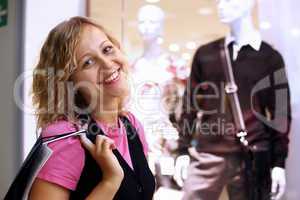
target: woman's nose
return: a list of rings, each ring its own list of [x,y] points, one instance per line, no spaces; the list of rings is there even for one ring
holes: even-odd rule
[[[113,68],[114,63],[112,59],[113,58],[106,58],[100,57],[99,60],[100,68],[108,70],[106,69],[110,69]]]

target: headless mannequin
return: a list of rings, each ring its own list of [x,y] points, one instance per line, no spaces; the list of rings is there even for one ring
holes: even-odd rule
[[[218,8],[220,21],[225,24],[229,26],[230,30],[230,35],[225,39],[229,42],[234,42],[233,49],[233,61],[237,58],[239,50],[244,46],[250,44],[257,48],[258,51],[261,41],[260,36],[258,32],[254,27],[251,14],[253,8],[256,0],[247,0],[243,1],[237,0],[217,0],[217,4]],[[281,199],[284,193],[285,189],[286,182],[285,169],[278,167],[274,167],[271,172],[272,187],[271,188],[272,195],[272,199],[277,200]],[[182,184],[182,179],[178,173],[183,169],[187,167],[188,162],[184,161],[178,163],[176,167],[175,180]],[[188,151],[192,151],[195,149],[191,149]],[[183,155],[179,157],[184,157]]]

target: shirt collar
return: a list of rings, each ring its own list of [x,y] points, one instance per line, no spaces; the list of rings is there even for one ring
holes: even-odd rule
[[[238,49],[239,50],[244,46],[249,45],[254,49],[257,51],[259,51],[262,41],[262,39],[260,33],[257,31],[254,32],[250,34],[252,35],[245,40],[240,43],[242,44],[239,44]],[[235,37],[232,34],[228,34],[225,39],[225,43],[227,47],[230,43],[235,41]]]

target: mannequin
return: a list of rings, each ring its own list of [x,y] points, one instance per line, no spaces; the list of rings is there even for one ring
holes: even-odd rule
[[[146,5],[142,7],[141,7],[138,12],[138,26],[139,32],[142,38],[144,46],[144,50],[142,55],[141,57],[146,59],[148,60],[152,60],[156,59],[163,53],[164,53],[158,41],[158,39],[162,36],[164,23],[165,15],[162,9],[156,6],[152,5]]]
[[[248,0],[242,3],[237,2],[240,0],[231,0],[231,2],[227,3],[223,0],[218,0],[218,8],[220,20],[223,23],[228,25],[230,29],[231,35],[234,39],[235,44],[233,48],[235,49],[233,55],[233,59],[236,59],[238,52],[246,41],[250,39],[251,40],[255,40],[255,37],[259,38],[260,36],[258,32],[254,27],[251,14],[254,6],[255,2],[254,0]],[[286,185],[286,180],[285,169],[278,167],[274,167],[271,172],[271,176],[272,184],[271,190],[272,194],[275,194],[274,199],[277,200],[281,199],[284,193]]]
[[[166,117],[166,109],[162,106],[164,106],[161,101],[162,89],[166,84],[172,80],[172,74],[167,69],[171,64],[167,54],[164,51],[158,41],[162,34],[164,19],[164,13],[161,8],[153,5],[145,5],[139,9],[138,16],[138,27],[143,43],[143,53],[141,57],[137,59],[133,65],[134,75],[134,90],[136,95],[133,97],[136,98],[134,108],[142,121],[144,117],[157,118],[162,118]],[[149,98],[144,98],[147,94]]]
[[[255,0],[246,0],[242,1],[238,0],[217,0],[220,21],[230,27],[230,33],[225,39],[212,42],[203,47],[198,49],[195,57],[199,54],[199,59],[202,59],[202,62],[198,62],[195,58],[193,62],[191,78],[192,83],[203,81],[208,81],[202,77],[204,80],[198,79],[202,75],[195,69],[200,67],[199,64],[204,65],[208,63],[206,67],[213,66],[212,61],[206,61],[206,56],[213,56],[210,54],[214,53],[214,56],[218,57],[219,45],[221,43],[225,43],[229,48],[232,54],[230,54],[233,64],[235,70],[247,70],[246,67],[255,67],[253,66],[238,66],[241,62],[248,63],[253,61],[249,58],[254,55],[258,58],[253,58],[256,62],[268,52],[275,56],[271,58],[279,62],[278,67],[283,67],[283,62],[281,56],[276,50],[272,49],[269,45],[262,41],[259,32],[254,28],[251,13],[255,3]],[[214,143],[209,143],[217,154],[213,153],[207,148],[204,147],[205,137],[198,139],[200,144],[196,148],[190,147],[188,151],[190,155],[198,160],[200,165],[204,166],[207,158],[211,155],[211,159],[220,159],[213,162],[219,162],[223,159],[224,162],[236,162],[238,160],[235,153],[240,151],[237,149],[232,151],[235,147],[228,145],[231,149],[223,150],[215,150],[219,147],[213,147]],[[195,188],[188,188],[193,184],[201,185],[202,184],[196,174],[204,173],[199,168],[194,172],[195,168],[196,162],[190,166],[190,173],[185,184],[186,193],[184,199],[192,200],[193,199],[217,199],[220,191],[221,190],[208,188],[211,193]],[[280,200],[283,194],[284,194],[286,182],[284,164],[287,152],[287,142],[280,147],[285,152],[281,164],[272,166],[270,175],[271,183],[271,199]],[[229,190],[230,199],[244,199],[245,197],[238,197],[233,189]],[[289,125],[284,134],[275,132],[282,137],[282,141],[288,141],[287,136],[286,136],[289,130]],[[223,187],[222,183],[229,181],[221,178],[216,178],[214,184],[219,184]],[[178,163],[179,167],[176,167],[180,172],[187,162],[181,162],[183,163]],[[219,153],[225,153],[229,157],[220,157],[212,158]],[[279,141],[274,145],[271,141],[270,144],[270,148],[277,148]],[[178,171],[175,175],[177,181],[182,182]],[[273,66],[265,66],[265,69],[270,70],[270,75]],[[235,74],[237,83],[239,86],[239,74]],[[182,141],[187,145],[185,138],[181,136]],[[243,88],[241,88],[245,93],[240,95],[248,97]],[[211,74],[214,72],[209,72],[212,77],[220,74]],[[260,196],[258,199],[265,199],[268,194],[265,194],[265,198]],[[247,110],[242,108],[242,112],[251,112]],[[290,122],[289,116],[287,117],[288,125]],[[209,156],[202,154],[209,152]],[[187,114],[182,117],[187,118],[188,114]],[[240,187],[239,193],[243,192]],[[260,145],[253,145],[255,148]],[[215,67],[220,67],[218,63]],[[244,83],[240,83],[241,87],[242,87]],[[212,181],[203,179],[207,182]],[[199,196],[196,197],[196,191]],[[226,170],[221,172],[227,173]],[[205,92],[205,88],[201,91]],[[201,120],[205,120],[204,116]],[[220,78],[220,81],[225,79]],[[258,141],[261,138],[257,137]],[[257,81],[254,77],[253,80]],[[240,98],[240,100],[246,98]],[[275,137],[271,135],[270,137]]]
[[[157,173],[158,185],[168,186],[168,183],[164,184],[159,182],[168,182],[159,175],[173,176],[175,161],[173,156],[173,151],[175,151],[177,146],[178,132],[169,119],[169,115],[174,111],[174,107],[178,104],[178,97],[180,94],[180,85],[178,85],[178,80],[185,80],[188,76],[182,76],[182,69],[185,63],[179,62],[179,60],[172,56],[163,49],[159,41],[162,36],[165,16],[163,10],[157,6],[153,5],[145,5],[140,8],[138,12],[138,29],[143,41],[143,51],[142,56],[137,59],[132,66],[133,70],[133,91],[131,107],[131,111],[137,115],[144,125],[146,137],[148,141],[150,151],[149,156],[149,164],[154,174]]]

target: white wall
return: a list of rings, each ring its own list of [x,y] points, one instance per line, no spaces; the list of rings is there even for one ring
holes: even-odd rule
[[[49,32],[54,26],[63,21],[73,16],[79,15],[84,16],[86,8],[85,9],[86,1],[87,0],[27,0],[25,5],[26,9],[25,36],[25,57],[24,59],[25,65],[24,69],[29,76],[26,80],[25,88],[24,93],[25,102],[24,123],[24,151],[23,158],[27,155],[34,142],[36,138],[35,136],[36,126],[35,118],[33,115],[33,110],[31,104],[31,97],[29,94],[32,81],[31,74],[32,74],[32,70],[36,65],[39,54],[41,47],[47,36]]]
[[[264,39],[274,45],[281,52],[284,57],[287,68],[289,81],[291,89],[293,122],[290,134],[290,151],[287,163],[287,185],[286,200],[300,200],[300,192],[299,188],[300,182],[300,175],[299,171],[300,163],[300,158],[299,154],[300,146],[300,88],[299,80],[300,76],[300,58],[299,54],[300,50],[300,11],[299,13],[300,4],[300,0],[259,0],[260,21],[270,25],[269,29],[262,30],[262,32]]]
[[[21,49],[22,33],[22,25],[21,21],[22,17],[22,4],[16,0],[8,0],[8,25],[4,27],[0,27],[0,89],[1,93],[0,98],[0,113],[1,111],[0,120],[1,133],[0,144],[0,157],[1,161],[0,168],[0,200],[4,196],[11,181],[14,176],[17,169],[20,165],[21,161],[21,152],[22,130],[21,115],[20,111],[16,109],[13,98],[13,90],[14,82],[18,73],[20,73],[22,62],[22,53]]]

